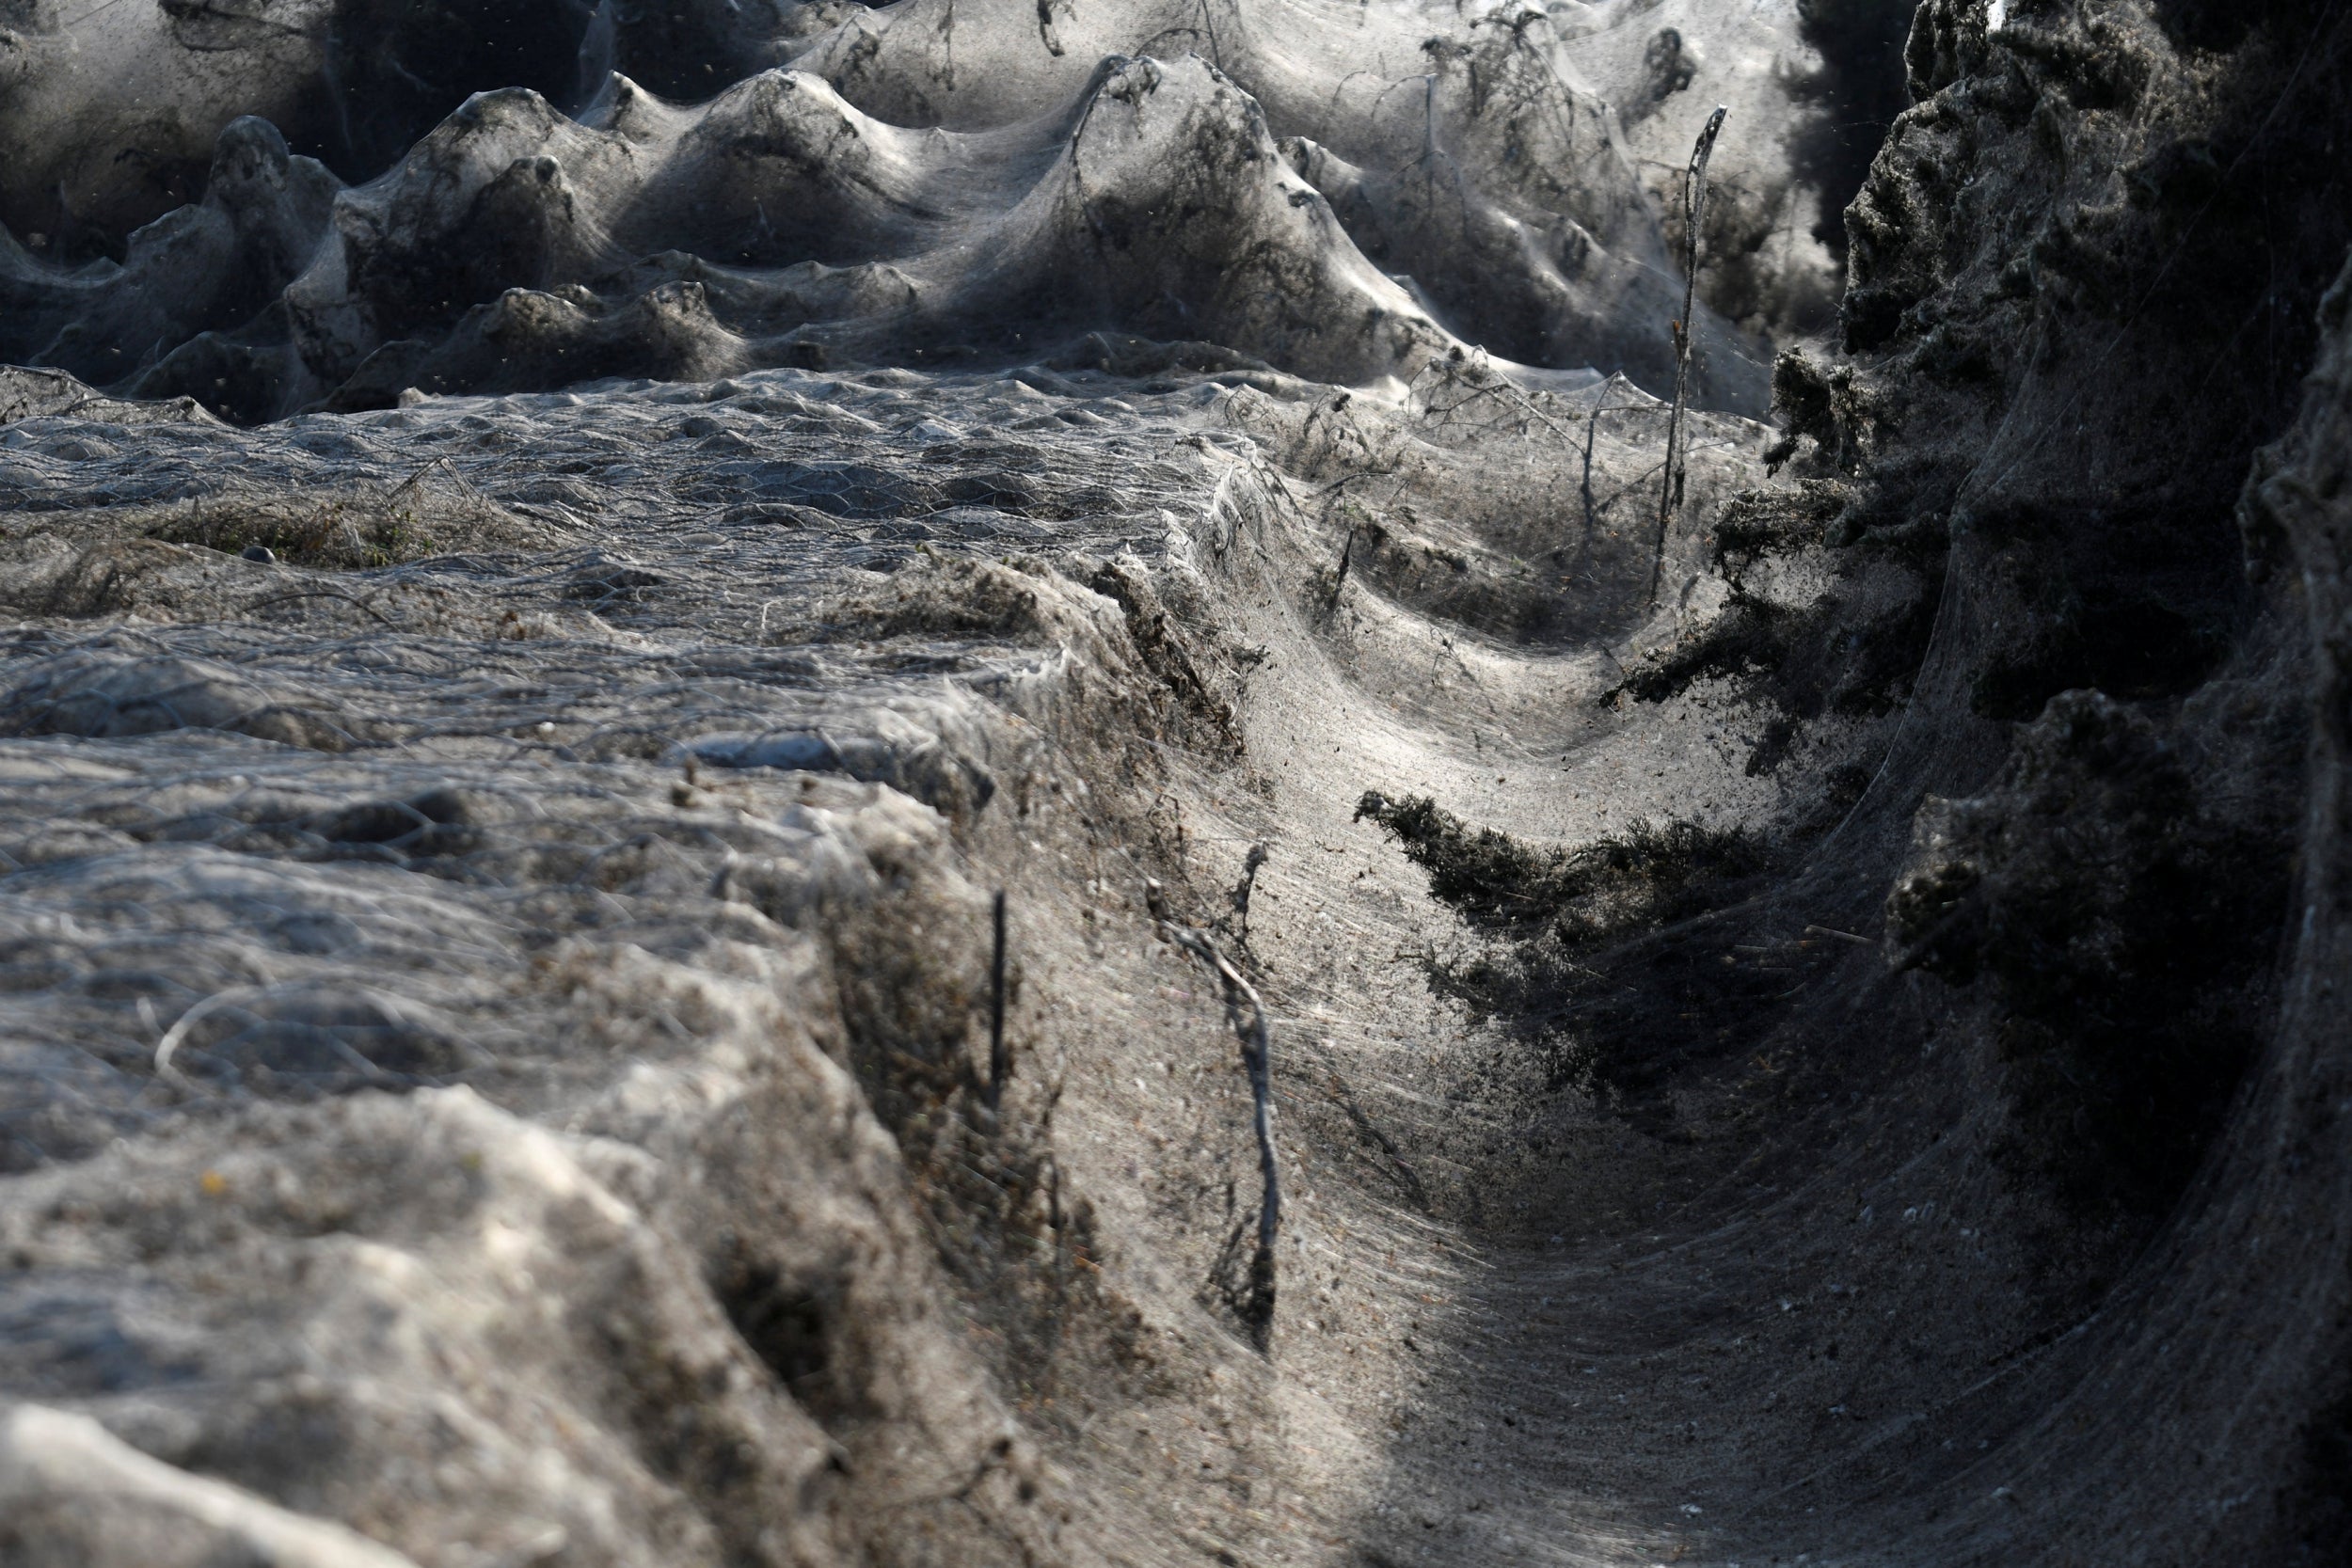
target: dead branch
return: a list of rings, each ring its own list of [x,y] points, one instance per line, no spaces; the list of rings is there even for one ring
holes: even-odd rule
[[[1251,1085],[1263,1182],[1263,1194],[1256,1246],[1251,1264],[1248,1295],[1240,1310],[1256,1344],[1263,1351],[1269,1338],[1275,1303],[1275,1249],[1280,1216],[1279,1172],[1272,1130],[1269,1027],[1262,1000],[1252,985],[1201,930],[1174,921],[1167,907],[1164,888],[1156,879],[1145,880],[1146,902],[1162,940],[1179,947],[1207,967],[1219,979],[1229,1024],[1235,1033]]]
[[[1695,306],[1695,284],[1700,245],[1700,229],[1706,193],[1706,171],[1713,146],[1726,116],[1727,106],[1717,106],[1698,138],[1687,170],[1684,198],[1686,228],[1686,292],[1681,316],[1673,325],[1677,360],[1677,373],[1669,424],[1664,480],[1661,488],[1660,515],[1660,548],[1662,556],[1666,530],[1682,499],[1685,474],[1681,446],[1693,333],[1692,320]]]

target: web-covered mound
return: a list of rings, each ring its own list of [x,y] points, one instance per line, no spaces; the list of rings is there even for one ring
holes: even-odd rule
[[[1264,3],[1204,31],[1199,7],[1144,7],[1046,22],[1028,5],[911,2],[834,22],[804,6],[778,23],[765,66],[688,107],[615,74],[571,114],[527,87],[475,95],[370,183],[351,187],[258,117],[226,122],[193,200],[131,234],[119,261],[64,266],[49,235],[0,236],[0,359],[53,366],[136,397],[190,396],[245,421],[312,407],[384,407],[405,390],[537,390],[615,374],[699,380],[777,364],[1014,362],[1096,328],[1201,342],[1308,377],[1354,384],[1411,375],[1432,357],[1472,343],[1531,366],[1617,368],[1652,391],[1667,389],[1679,292],[1655,205],[1621,149],[1615,110],[1567,74],[1550,24],[1535,13],[1446,23],[1405,9]],[[1699,322],[1698,401],[1755,413],[1766,390],[1758,352],[1709,314]],[[219,107],[270,109],[274,99],[224,83]]]

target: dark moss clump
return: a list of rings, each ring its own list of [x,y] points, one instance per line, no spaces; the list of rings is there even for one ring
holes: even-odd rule
[[[1761,489],[1734,498],[1717,527],[1715,555],[1731,589],[1722,610],[1692,633],[1637,664],[1597,701],[1665,702],[1712,679],[1729,683],[1734,696],[1769,711],[1768,739],[1750,758],[1750,774],[1773,772],[1804,725],[1825,715],[1875,718],[1906,701],[1933,631],[1946,541],[1937,518],[1864,533],[1858,545],[1839,535],[1857,529],[1852,494],[1843,483],[1813,479],[1795,488]],[[1809,603],[1785,604],[1751,584],[1758,563],[1809,552],[1831,562],[1841,580]],[[1899,574],[1880,577],[1875,593],[1853,592],[1856,571],[1873,562],[1895,564]]]
[[[1888,900],[1888,926],[1906,963],[1960,986],[1986,984],[1995,1004],[2013,1127],[2003,1151],[2014,1167],[2044,1177],[2083,1206],[2161,1213],[2181,1193],[2219,1125],[2234,1085],[2268,1022],[2265,995],[2287,900],[2291,836],[2285,824],[2263,824],[2204,806],[2181,749],[2145,714],[2093,691],[2065,693],[2026,731],[1996,787],[1968,801],[1932,801],[1922,816],[1918,853]]]
[[[1771,847],[1753,834],[1682,822],[1634,825],[1625,835],[1569,848],[1535,849],[1491,829],[1473,830],[1423,797],[1393,801],[1375,792],[1364,795],[1357,813],[1385,828],[1430,876],[1432,894],[1478,929],[1502,939],[1457,959],[1432,961],[1431,983],[1482,1018],[1506,1021],[1542,1053],[1553,1087],[1583,1082],[1606,1092],[1632,1094],[1656,1086],[1675,1064],[1722,1045],[1758,979],[1753,968],[1723,963],[1720,940],[1703,931],[1681,930],[1753,893],[1777,860]],[[1785,973],[1765,989],[1786,990]]]
[[[1730,499],[1713,524],[1713,562],[1730,590],[1722,609],[1687,635],[1645,658],[1597,701],[1667,702],[1711,679],[1728,682],[1736,698],[1768,709],[1772,740],[1751,757],[1750,773],[1772,773],[1803,725],[1824,715],[1882,716],[1906,701],[1932,631],[1950,540],[1948,520],[1940,507],[1883,484],[1851,477],[1886,433],[1883,398],[1850,366],[1826,367],[1793,350],[1775,364],[1773,400],[1788,434],[1766,456],[1773,469],[1795,460],[1810,477],[1740,492]],[[1775,596],[1774,570],[1788,567],[1828,578],[1826,587],[1793,601]]]
[[[1624,695],[1649,704],[1672,699],[1710,677],[1743,681],[1780,670],[1808,626],[1810,617],[1736,586],[1724,610],[1693,634],[1628,672],[1626,677],[1598,699],[1605,706]]]
[[[1741,492],[1731,499],[1715,525],[1713,551],[1715,565],[1737,583],[1765,560],[1823,546],[1854,498],[1850,486],[1836,481],[1816,478],[1804,481],[1793,488],[1766,488]]]
[[[332,570],[374,570],[458,549],[544,547],[545,531],[469,492],[453,493],[411,483],[384,493],[361,489],[342,493],[233,490],[164,510],[142,530],[144,536],[174,544],[199,546],[234,556],[258,546],[288,564]]]
[[[413,519],[390,513],[356,512],[338,501],[310,506],[210,505],[152,530],[150,536],[172,543],[199,545],[231,555],[258,546],[268,549],[276,558],[300,565],[350,568],[380,567],[421,554]]]
[[[1876,602],[1835,593],[1805,608],[1788,608],[1736,583],[1723,611],[1695,632],[1634,668],[1598,700],[1608,705],[1622,697],[1651,703],[1670,700],[1710,679],[1728,680],[1740,699],[1768,705],[1788,732],[1825,714],[1877,717],[1906,701],[1932,634],[1938,597],[1930,582],[1915,581],[1917,592],[1884,596]]]
[[[1492,829],[1473,830],[1423,797],[1395,802],[1370,791],[1359,801],[1357,819],[1372,818],[1403,844],[1407,857],[1429,872],[1433,895],[1481,927],[1526,933],[1538,930],[1579,948],[1665,923],[1705,908],[1721,884],[1751,878],[1766,869],[1770,860],[1761,843],[1743,832],[1708,829],[1685,820],[1660,826],[1639,821],[1621,838],[1601,840],[1573,848],[1533,849]]]
[[[1669,700],[1708,678],[1726,678],[1751,686],[1785,666],[1796,646],[1819,629],[1811,625],[1817,613],[1782,605],[1751,588],[1747,577],[1763,562],[1820,547],[1848,498],[1846,488],[1834,481],[1813,480],[1794,487],[1760,488],[1740,493],[1728,503],[1715,527],[1714,560],[1730,583],[1730,595],[1723,610],[1695,632],[1650,657],[1597,700],[1606,706],[1624,697],[1650,703]]]

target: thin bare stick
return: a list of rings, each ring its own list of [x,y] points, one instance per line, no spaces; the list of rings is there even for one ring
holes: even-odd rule
[[[1010,1070],[1004,1033],[1007,982],[1007,895],[1001,888],[994,893],[993,903],[993,944],[991,975],[989,1109],[993,1115],[1000,1109],[1002,1094]]]
[[[1681,446],[1693,334],[1692,320],[1695,306],[1695,285],[1706,190],[1706,171],[1713,146],[1726,116],[1727,106],[1717,106],[1698,138],[1688,167],[1684,196],[1686,229],[1686,293],[1681,317],[1673,325],[1677,366],[1668,433],[1664,480],[1661,487],[1659,548],[1662,559],[1667,528],[1682,499],[1685,474]]]
[[[1176,945],[1207,967],[1220,980],[1228,1022],[1237,1037],[1251,1086],[1263,1182],[1263,1192],[1257,1243],[1251,1264],[1248,1295],[1241,1313],[1261,1351],[1269,1339],[1276,1295],[1275,1249],[1280,1217],[1279,1171],[1272,1130],[1269,1027],[1260,994],[1202,931],[1176,922],[1167,909],[1164,887],[1154,879],[1145,880],[1146,902],[1162,940]]]

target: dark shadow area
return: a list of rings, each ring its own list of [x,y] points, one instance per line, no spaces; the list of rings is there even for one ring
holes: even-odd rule
[[[1841,261],[1848,246],[1843,210],[1857,193],[1894,118],[1910,105],[1902,55],[1915,7],[1909,0],[1798,0],[1799,36],[1820,55],[1821,64],[1798,84],[1799,98],[1815,105],[1815,115],[1791,142],[1791,168],[1799,179],[1820,191],[1821,214],[1813,231]]]

